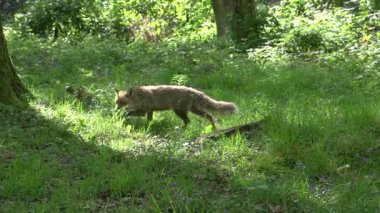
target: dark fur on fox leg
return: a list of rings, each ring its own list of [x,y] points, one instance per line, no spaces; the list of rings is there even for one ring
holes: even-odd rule
[[[126,113],[126,117],[131,116],[144,116],[148,113],[146,111],[140,110],[134,110],[132,111],[127,111]]]
[[[133,110],[131,111],[127,111],[126,113],[126,117],[131,116],[144,116],[146,115],[147,117],[146,128],[148,128],[148,126],[152,120],[153,116],[153,112],[150,111],[148,112],[141,110]]]
[[[150,122],[152,120],[153,116],[153,112],[147,112],[143,110],[134,110],[132,111],[127,111],[126,116],[126,117],[131,116],[145,116],[146,114],[147,118],[147,121]]]

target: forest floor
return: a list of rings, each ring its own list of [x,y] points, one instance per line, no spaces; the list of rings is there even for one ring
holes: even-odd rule
[[[131,44],[90,39],[75,45],[60,41],[49,43],[33,39],[9,39],[8,46],[14,63],[20,76],[34,96],[28,109],[15,109],[0,105],[0,212],[93,212],[104,211],[157,212],[372,212],[380,212],[380,91],[377,82],[360,80],[354,68],[336,64],[308,62],[301,60],[259,63],[253,61],[246,54],[211,43],[192,43],[180,45],[148,44]],[[251,122],[264,121],[263,127],[248,134],[237,134],[208,141],[194,141],[197,136],[213,131],[208,121],[193,115],[187,129],[182,129],[182,120],[169,111],[155,113],[152,122],[147,126],[145,117],[125,117],[114,111],[114,88],[149,84],[185,84],[203,91],[215,99],[234,102],[241,108],[238,114],[216,115],[219,128],[226,128]],[[65,91],[66,86],[76,88],[85,87],[88,95],[82,102]]]

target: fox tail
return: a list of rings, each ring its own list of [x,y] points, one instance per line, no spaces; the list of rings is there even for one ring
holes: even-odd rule
[[[218,101],[211,98],[205,95],[202,95],[199,101],[199,105],[202,109],[203,108],[213,111],[226,112],[234,113],[238,113],[239,110],[235,103],[222,101]]]

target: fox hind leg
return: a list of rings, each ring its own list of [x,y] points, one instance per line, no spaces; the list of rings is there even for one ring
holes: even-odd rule
[[[182,110],[178,109],[174,109],[175,114],[182,119],[184,123],[184,127],[188,127],[187,126],[190,121],[187,114],[187,111]]]
[[[153,116],[153,111],[148,111],[147,114],[147,121],[150,122],[152,120]]]
[[[191,110],[191,112],[201,117],[205,118],[210,121],[214,129],[216,128],[214,120],[212,116],[212,115],[205,111],[196,107],[192,107]]]

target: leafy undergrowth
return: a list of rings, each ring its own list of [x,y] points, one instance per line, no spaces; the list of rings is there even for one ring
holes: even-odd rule
[[[28,109],[15,109],[0,105],[0,212],[24,212],[28,211],[47,212],[63,211],[68,212],[95,211],[212,212],[315,212],[332,211],[375,212],[380,210],[380,111],[379,86],[376,79],[360,79],[349,65],[335,69],[334,65],[305,62],[269,63],[259,64],[249,59],[247,55],[217,43],[170,45],[127,44],[91,39],[74,46],[61,42],[46,44],[38,40],[14,40],[9,41],[9,48],[19,73],[35,96]],[[194,142],[194,137],[210,131],[209,122],[193,115],[188,129],[181,129],[182,121],[171,112],[155,113],[152,123],[147,127],[143,117],[124,118],[113,111],[113,87],[122,88],[128,85],[151,84],[169,84],[178,82],[190,85],[205,92],[216,99],[235,102],[240,107],[240,113],[235,115],[217,115],[219,128],[223,128],[264,119],[266,124],[263,129],[248,136],[239,135],[201,143]],[[75,88],[85,86],[91,98],[83,102],[76,100],[64,90],[68,84]]]

